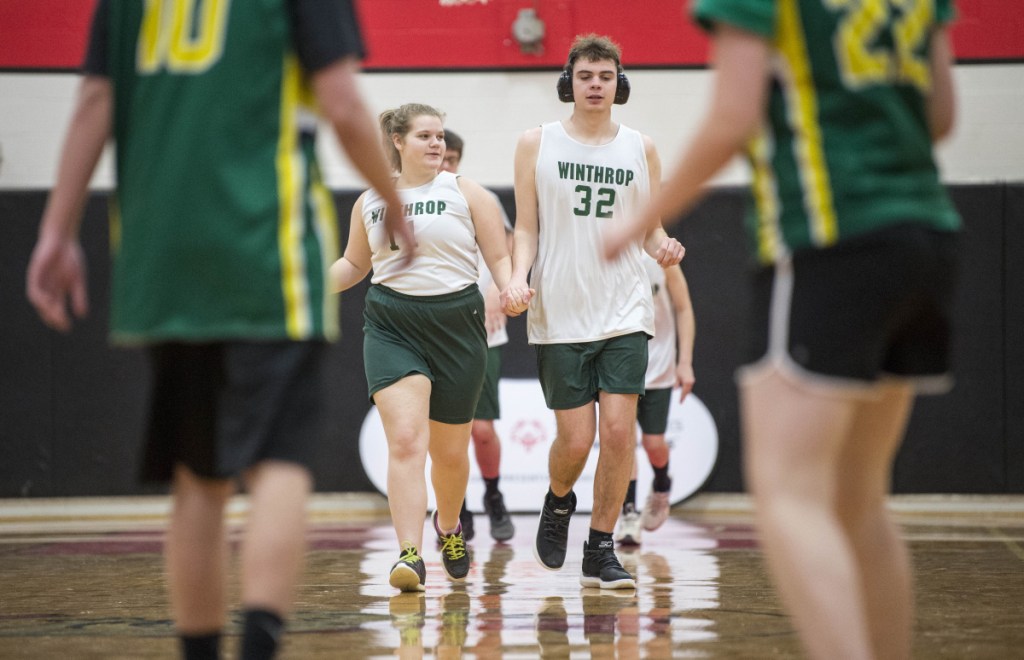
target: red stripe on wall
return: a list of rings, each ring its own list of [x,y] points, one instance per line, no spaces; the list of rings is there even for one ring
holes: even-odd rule
[[[356,0],[370,54],[364,65],[367,70],[382,69],[552,68],[562,65],[572,39],[579,33],[595,32],[612,36],[623,48],[623,63],[628,67],[657,66],[701,66],[707,64],[708,40],[685,14],[685,0],[646,0],[642,3],[621,0],[495,0],[477,4],[442,7],[439,0]],[[0,69],[77,69],[84,53],[90,18],[96,0],[0,0]],[[1019,0],[958,0],[959,19],[952,32],[956,57],[961,60],[1024,60],[1024,7]],[[521,9],[535,7],[546,31],[541,53],[523,53],[512,34],[512,25]]]
[[[0,68],[77,68],[82,63],[87,41],[91,16],[97,0],[0,0]]]

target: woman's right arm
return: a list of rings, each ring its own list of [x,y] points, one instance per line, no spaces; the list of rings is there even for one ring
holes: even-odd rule
[[[340,292],[348,289],[361,281],[371,271],[371,252],[365,227],[362,217],[362,211],[363,201],[366,193],[362,194],[353,207],[350,221],[349,236],[343,257],[337,260],[330,268],[329,275],[330,284],[332,292]]]

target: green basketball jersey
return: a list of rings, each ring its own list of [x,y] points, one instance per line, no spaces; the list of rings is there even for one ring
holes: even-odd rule
[[[332,198],[322,183],[314,152],[315,121],[307,82],[296,54],[287,0],[110,0],[106,18],[106,67],[114,88],[117,191],[111,205],[111,239],[114,261],[111,333],[121,342],[334,338],[337,334],[337,304],[326,283],[326,270],[336,258],[338,239]]]
[[[924,98],[931,86],[928,52],[934,28],[951,18],[950,0],[696,0],[692,12],[705,28],[719,21],[769,38],[773,48],[773,75],[765,128],[746,148],[753,169],[752,188],[754,203],[747,225],[759,261],[769,263],[797,248],[830,246],[841,239],[896,223],[915,221],[943,230],[956,230],[961,221],[941,184],[933,156]]]

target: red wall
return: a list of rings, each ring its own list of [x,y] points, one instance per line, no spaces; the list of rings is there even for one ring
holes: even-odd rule
[[[625,66],[701,66],[706,64],[707,40],[684,14],[684,0],[645,0],[641,3],[616,0],[490,0],[485,4],[441,7],[438,0],[356,0],[370,52],[365,69],[460,69],[551,68],[561,65],[573,36],[585,32],[609,34],[623,45]],[[80,63],[88,31],[89,16],[97,0],[0,0],[0,69],[74,69]],[[958,0],[959,19],[952,32],[958,60],[1024,60],[1024,4],[1019,0]],[[521,53],[511,34],[511,26],[520,8],[533,6],[546,25],[545,52],[538,55]]]

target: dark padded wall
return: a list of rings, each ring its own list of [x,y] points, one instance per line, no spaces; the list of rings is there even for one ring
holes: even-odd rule
[[[45,197],[44,192],[0,192],[0,218],[5,230],[0,256],[0,497],[35,496],[114,495],[155,491],[137,486],[135,472],[144,415],[147,381],[144,354],[137,350],[111,349],[106,344],[108,266],[104,195],[92,197],[83,227],[83,243],[89,263],[91,315],[67,336],[43,328],[24,298],[24,274]],[[967,222],[963,283],[957,300],[957,387],[948,395],[920,400],[894,473],[896,492],[1024,493],[1024,292],[1024,184],[953,186],[952,193]],[[721,446],[718,464],[705,488],[714,492],[742,491],[737,401],[732,377],[744,344],[747,257],[741,223],[746,194],[736,189],[719,189],[671,231],[688,247],[684,268],[691,288],[698,326],[695,360],[697,391],[717,422]],[[318,491],[373,491],[358,456],[358,432],[369,407],[362,369],[361,338],[363,283],[342,297],[343,340],[330,350],[331,389],[327,402],[335,435],[322,449],[316,475]],[[523,317],[510,321],[510,344],[505,348],[504,375],[511,377],[536,376],[534,352],[526,343]],[[347,220],[356,192],[337,193],[340,218]],[[511,215],[513,208],[511,190],[501,190],[501,198]]]
[[[897,459],[894,476],[896,489],[909,492],[951,492],[1002,493],[1009,489],[1005,452],[1007,448],[1006,421],[1007,409],[1003,381],[1010,366],[1005,349],[1006,268],[1004,242],[1004,191],[979,186],[954,188],[953,197],[965,221],[961,278],[956,300],[954,355],[955,387],[948,395],[918,398],[911,420],[906,440]]]
[[[1005,203],[1003,221],[1005,234],[1003,245],[1005,295],[1003,299],[1004,319],[1005,375],[1005,406],[1006,410],[1005,443],[1006,451],[1004,461],[1007,471],[1007,492],[1024,492],[1024,184],[1005,186],[1004,193]]]

